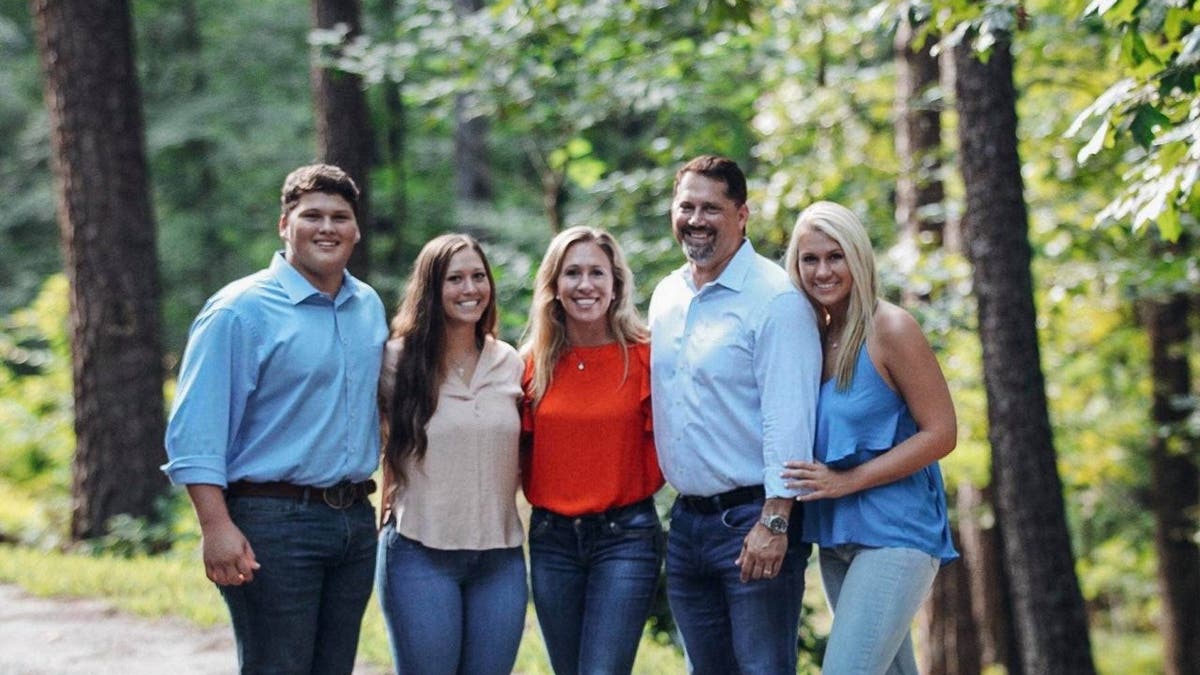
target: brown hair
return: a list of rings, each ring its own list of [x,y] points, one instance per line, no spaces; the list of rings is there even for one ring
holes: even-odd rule
[[[303,195],[315,192],[327,193],[341,196],[350,204],[357,219],[358,213],[359,188],[346,172],[336,166],[325,164],[313,164],[300,167],[294,170],[286,177],[281,190],[281,217],[286,217],[291,210],[296,207]]]
[[[391,337],[403,340],[390,402],[385,400],[381,414],[386,421],[387,436],[384,445],[384,460],[399,485],[405,482],[404,465],[410,456],[422,461],[427,448],[426,426],[436,410],[439,391],[443,376],[442,365],[445,348],[445,312],[442,299],[442,287],[452,256],[468,248],[478,254],[483,263],[491,292],[485,309],[475,328],[476,343],[481,349],[487,336],[494,336],[498,321],[495,284],[491,268],[479,242],[466,234],[444,234],[426,243],[418,255],[407,283],[403,299],[391,323]]]

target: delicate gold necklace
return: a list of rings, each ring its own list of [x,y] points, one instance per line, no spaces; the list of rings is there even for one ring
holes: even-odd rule
[[[568,352],[568,356],[572,358],[576,361],[576,366],[577,370],[581,371],[585,370],[585,362],[581,354],[573,347],[571,347]]]
[[[470,353],[464,361],[448,355],[448,359],[452,368],[457,374],[461,378],[465,379],[467,370],[477,362],[478,358],[478,353]]]

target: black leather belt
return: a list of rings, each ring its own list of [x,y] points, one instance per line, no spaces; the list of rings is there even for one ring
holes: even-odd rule
[[[368,480],[356,483],[345,480],[328,487],[320,487],[300,485],[284,482],[257,482],[239,481],[229,484],[225,494],[234,497],[262,497],[294,499],[300,501],[307,501],[319,499],[329,506],[336,509],[345,509],[376,491],[376,484],[374,480]]]
[[[534,507],[534,509],[546,514],[550,519],[580,525],[587,523],[606,524],[618,520],[623,516],[628,513],[648,508],[653,509],[654,505],[653,497],[648,497],[633,503],[617,507],[600,512],[570,516],[564,515],[542,507]]]
[[[729,491],[710,496],[696,496],[680,495],[677,499],[683,508],[698,513],[710,515],[720,513],[733,507],[749,503],[765,498],[764,486],[754,485],[740,487]]]

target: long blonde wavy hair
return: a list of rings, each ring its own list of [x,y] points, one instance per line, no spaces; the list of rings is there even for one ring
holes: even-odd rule
[[[595,243],[604,251],[612,267],[613,297],[607,313],[609,332],[620,346],[625,360],[626,376],[628,372],[628,345],[649,341],[649,331],[632,300],[634,285],[633,276],[619,245],[609,233],[601,229],[584,226],[575,226],[562,231],[551,240],[537,273],[528,324],[521,345],[522,354],[533,362],[533,376],[527,393],[536,407],[549,388],[556,363],[570,347],[567,340],[565,311],[557,296],[557,283],[567,251],[577,243]]]
[[[814,231],[822,233],[834,240],[843,251],[852,281],[846,318],[839,335],[827,335],[830,316],[823,306],[805,293],[818,315],[822,337],[842,347],[835,359],[833,371],[839,391],[846,389],[852,380],[859,351],[873,331],[873,318],[878,298],[879,283],[872,246],[865,228],[857,216],[850,210],[834,202],[820,201],[812,204],[800,214],[792,233],[785,260],[786,271],[797,288],[804,290],[799,269],[799,239],[805,233]]]

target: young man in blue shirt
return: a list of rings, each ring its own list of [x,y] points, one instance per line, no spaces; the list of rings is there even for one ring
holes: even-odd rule
[[[821,363],[820,344],[814,311],[777,264],[757,254],[745,236],[748,211],[745,175],[731,159],[702,155],[677,172],[671,211],[672,228],[688,262],[657,285],[650,304],[652,393],[656,447],[665,477],[680,494],[672,509],[667,555],[667,594],[693,673],[795,673],[797,632],[809,546],[800,541],[798,506],[780,475],[785,460],[811,458]]]
[[[375,560],[374,509],[366,496],[375,489],[369,478],[377,466],[380,440],[375,391],[387,329],[383,306],[374,290],[345,271],[360,234],[356,218],[358,189],[348,175],[336,167],[318,164],[297,168],[284,180],[278,229],[285,248],[273,256],[268,268],[232,283],[211,296],[191,327],[166,438],[168,462],[163,468],[173,483],[186,485],[202,528],[204,566],[229,606],[242,673],[352,673],[362,616],[372,588]]]

